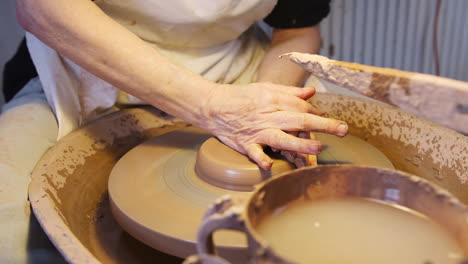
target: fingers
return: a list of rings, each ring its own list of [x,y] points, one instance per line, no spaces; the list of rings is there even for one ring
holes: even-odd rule
[[[296,152],[292,151],[282,150],[284,151],[281,151],[282,156],[286,158],[286,160],[292,163],[298,168],[304,167],[310,165],[309,157],[315,155],[310,155]]]
[[[258,143],[279,149],[286,150],[294,151],[302,153],[312,154],[316,154],[320,152],[322,148],[322,146],[320,142],[316,140],[311,140],[299,138],[295,136],[290,135],[280,130],[276,129],[264,129],[258,137]]]
[[[282,156],[289,162],[294,163],[295,159],[295,155],[294,155],[295,153],[291,151],[282,150],[281,153]]]
[[[319,107],[312,104],[309,105],[311,106],[313,110],[310,112],[308,112],[316,115],[323,116],[326,112],[319,108]]]
[[[315,134],[314,136],[311,132],[307,131],[299,131],[297,134],[298,137],[306,139],[316,139]]]
[[[315,93],[315,88],[313,87],[307,87],[301,88],[297,87],[280,85],[271,83],[268,83],[270,89],[284,93],[286,93],[300,98],[304,100],[306,100],[312,97]]]
[[[306,154],[302,153],[296,153],[296,158],[294,163],[298,169],[299,168],[305,167],[310,165],[310,157],[315,155]]]
[[[298,168],[304,167],[307,166],[316,166],[318,165],[317,160],[317,156],[312,154],[306,154],[297,152],[289,151],[281,151],[281,154],[290,162],[294,164]],[[287,133],[300,138],[307,139],[314,139],[315,141],[316,137],[310,132],[306,131],[300,131],[298,132],[289,132]]]
[[[280,129],[286,131],[312,131],[323,132],[336,135],[341,137],[345,136],[348,132],[348,126],[345,122],[338,120],[305,113],[298,113],[282,111],[283,112],[277,112],[270,114],[272,115],[271,119],[274,120],[276,126]]]
[[[318,164],[318,160],[317,155],[309,155],[311,154],[305,156],[307,157],[305,158],[307,166],[317,166]],[[298,132],[298,137],[307,139],[311,139],[315,140],[316,138],[316,137],[312,132],[306,131],[302,131]],[[298,166],[297,163],[296,166]]]
[[[314,87],[306,87],[302,88],[298,88],[302,90],[297,92],[299,93],[296,94],[294,95],[304,100],[306,100],[310,98],[314,95],[316,91]]]
[[[271,169],[273,161],[269,156],[265,154],[261,145],[257,144],[249,144],[245,149],[247,155],[264,170],[267,170]]]
[[[281,96],[278,98],[278,102],[280,106],[281,110],[293,112],[302,112],[309,113],[317,115],[323,115],[325,112],[318,107],[296,97],[287,95],[285,96]]]
[[[281,154],[285,159],[291,163],[292,163],[298,168],[304,167],[309,165],[309,157],[310,155],[296,152],[287,150],[281,150]],[[309,132],[305,132],[303,131],[299,132],[295,131],[296,132],[286,132],[290,135],[306,139],[309,139],[308,135],[310,134]]]
[[[276,97],[279,105],[279,110],[297,112],[305,112],[314,114],[319,115],[323,115],[325,112],[318,107],[307,102],[306,100],[313,96],[315,93],[315,88],[311,87],[306,87],[302,88],[290,86],[286,86],[277,84],[269,83],[260,83],[266,88],[276,92],[281,93]]]

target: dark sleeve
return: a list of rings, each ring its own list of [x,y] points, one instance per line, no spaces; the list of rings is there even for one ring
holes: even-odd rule
[[[31,79],[37,76],[37,73],[30,56],[29,52],[27,48],[25,39],[23,38],[15,54],[5,65],[3,75],[3,90],[6,102],[12,99],[15,94]]]
[[[272,12],[263,20],[269,25],[274,28],[284,29],[291,28],[296,28],[313,26],[319,24],[321,20],[327,16],[330,10],[330,0],[278,0],[278,1]]]

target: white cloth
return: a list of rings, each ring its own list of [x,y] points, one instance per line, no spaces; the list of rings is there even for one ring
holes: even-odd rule
[[[29,203],[27,199],[31,171],[44,152],[56,142],[58,128],[56,120],[46,100],[38,79],[36,78],[29,82],[12,101],[3,107],[3,113],[0,117],[0,241],[0,263],[64,263],[63,259],[48,240],[37,222],[31,217]]]
[[[174,0],[168,1],[146,0],[96,0],[95,3],[108,15],[173,61],[215,82],[228,83],[247,83],[252,81],[268,44],[267,37],[256,24],[270,13],[278,0]],[[48,100],[57,117],[59,125],[59,138],[85,123],[109,111],[117,103],[145,103],[134,97],[120,94],[115,87],[99,79],[48,47],[32,35],[27,34],[28,47],[42,83]]]

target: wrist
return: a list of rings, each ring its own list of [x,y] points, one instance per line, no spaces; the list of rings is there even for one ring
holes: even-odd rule
[[[190,123],[194,125],[202,128],[209,131],[211,130],[211,126],[214,117],[212,113],[214,112],[212,108],[216,108],[214,97],[217,97],[219,92],[223,89],[223,85],[213,82],[205,83],[204,84],[202,93],[196,95],[196,102],[194,106],[195,111],[194,116],[194,120]]]
[[[172,83],[167,86],[167,93],[174,99],[168,100],[164,100],[168,110],[160,108],[170,114],[179,118],[190,124],[207,129],[206,124],[209,119],[208,113],[210,105],[209,100],[212,96],[213,93],[220,85],[192,72],[187,73],[189,74],[179,74]]]

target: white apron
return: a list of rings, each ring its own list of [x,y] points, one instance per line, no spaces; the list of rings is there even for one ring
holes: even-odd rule
[[[105,0],[96,0],[95,3],[108,15],[176,63],[182,65],[212,81],[223,83],[248,83],[254,80],[256,71],[264,55],[269,42],[267,36],[255,23],[268,15],[276,4],[277,0]],[[138,104],[145,103],[136,98],[125,94],[106,82],[99,79],[51,49],[31,34],[27,34],[28,47],[37,70],[48,101],[56,115],[59,125],[59,139],[74,129],[95,118],[112,110],[116,104]]]

